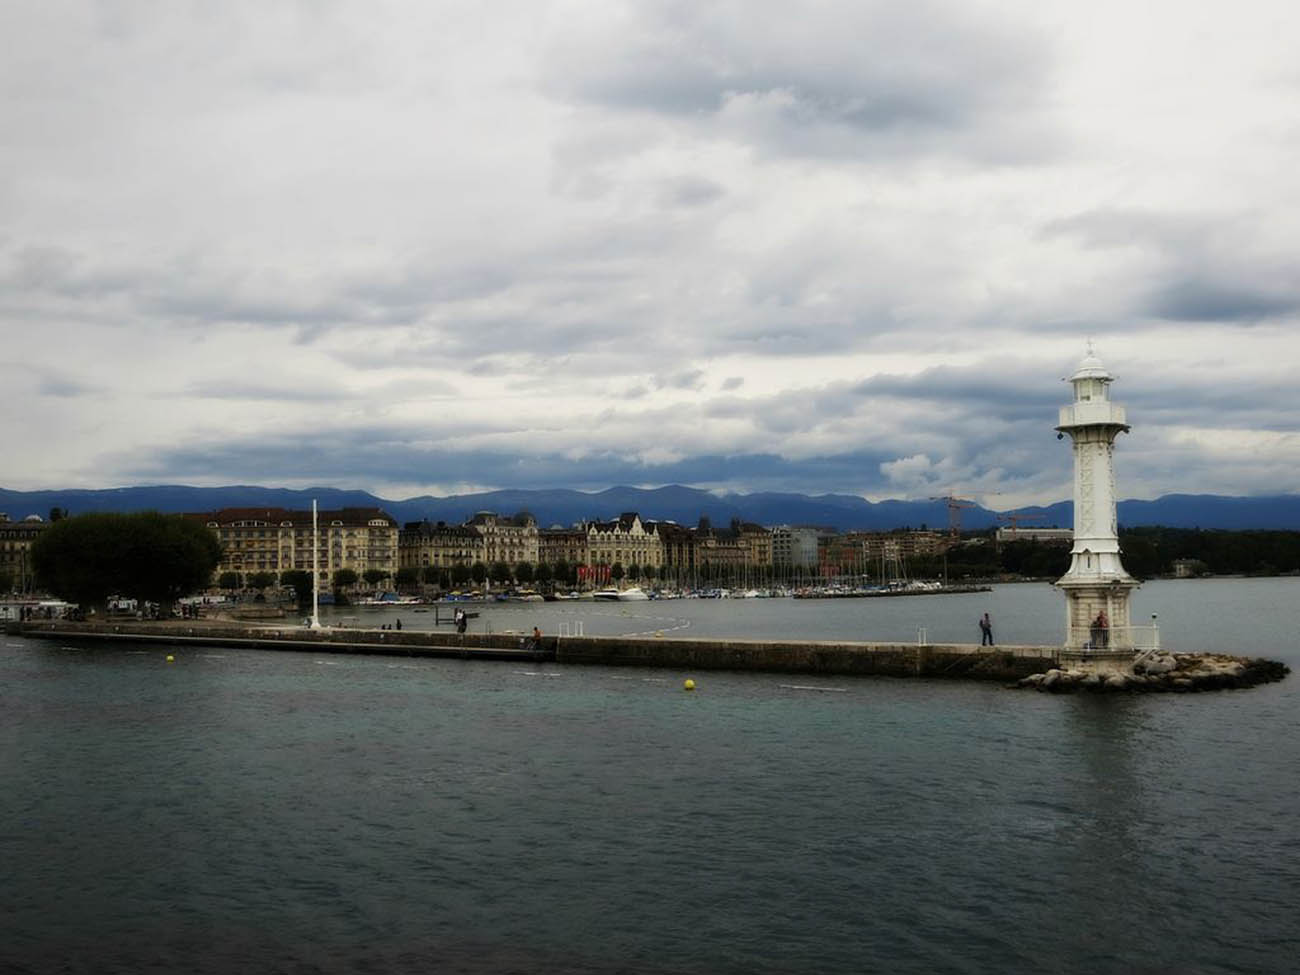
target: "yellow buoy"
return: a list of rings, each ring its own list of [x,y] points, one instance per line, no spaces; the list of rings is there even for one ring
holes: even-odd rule
[[[174,662],[174,656],[169,654],[166,658],[167,662]]]
[[[695,684],[694,680],[689,678],[684,681],[684,690],[689,691],[693,691],[695,688]]]

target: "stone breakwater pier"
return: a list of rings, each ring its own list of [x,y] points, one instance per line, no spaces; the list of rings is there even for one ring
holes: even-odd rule
[[[1061,648],[1045,646],[982,647],[971,644],[915,644],[871,642],[639,637],[544,637],[538,645],[511,634],[463,634],[363,629],[254,626],[222,621],[111,622],[89,623],[56,620],[9,624],[7,630],[29,638],[108,643],[156,643],[170,647],[199,646],[240,647],[263,650],[491,660],[526,660],[571,665],[625,666],[693,671],[726,670],[845,676],[981,680],[1052,692],[1179,692],[1247,687],[1284,678],[1290,669],[1274,661],[1208,653],[1155,655],[1139,666],[1140,673],[1100,675],[1061,669]]]

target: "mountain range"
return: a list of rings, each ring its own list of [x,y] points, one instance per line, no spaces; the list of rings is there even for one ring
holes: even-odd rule
[[[946,529],[949,523],[948,504],[942,500],[888,500],[874,503],[850,494],[810,496],[792,493],[718,494],[675,484],[653,489],[617,487],[594,493],[565,490],[507,490],[443,497],[424,496],[400,500],[383,499],[367,492],[332,488],[294,489],[251,486],[205,487],[179,486],[138,486],[97,490],[47,490],[24,492],[0,489],[0,510],[16,521],[33,513],[45,517],[55,506],[73,514],[100,511],[208,512],[227,507],[276,507],[305,510],[315,498],[322,510],[356,506],[382,508],[401,523],[425,519],[459,524],[481,510],[502,513],[531,512],[542,527],[567,526],[583,520],[610,519],[624,512],[638,512],[642,518],[694,525],[704,515],[716,526],[725,526],[734,518],[766,525],[810,525],[845,530],[889,530],[903,527]],[[1300,530],[1300,494],[1251,497],[1175,494],[1152,500],[1124,500],[1117,505],[1121,526],[1161,525],[1171,527],[1232,530],[1265,529]],[[1024,528],[1072,525],[1072,502],[1014,509]],[[1000,513],[975,505],[959,509],[962,529],[986,529],[1000,523]]]

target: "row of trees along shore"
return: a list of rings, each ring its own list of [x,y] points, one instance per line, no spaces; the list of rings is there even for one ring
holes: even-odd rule
[[[94,513],[58,519],[39,535],[32,545],[32,564],[41,589],[87,608],[102,608],[115,596],[156,603],[167,609],[180,597],[207,589],[222,555],[218,539],[201,523],[174,515],[143,513]],[[1300,531],[1229,531],[1143,527],[1121,530],[1120,539],[1125,567],[1138,578],[1172,574],[1175,561],[1185,560],[1195,572],[1216,575],[1267,575],[1300,573]],[[1027,540],[995,544],[990,534],[971,534],[944,556],[913,557],[903,569],[908,577],[950,579],[1057,578],[1068,569],[1069,553],[1065,547]],[[580,583],[577,563],[479,563],[445,568],[402,568],[393,576],[381,570],[338,570],[330,581],[337,592],[351,590],[361,581],[372,587],[391,581],[407,592],[422,585],[447,591],[474,585],[535,585],[541,588],[571,587]],[[816,570],[786,566],[736,568],[702,564],[686,577],[671,568],[614,564],[608,574],[614,583],[754,585],[799,583],[825,577]],[[217,581],[221,588],[268,588],[277,584],[295,589],[301,604],[311,598],[311,574],[301,569],[280,572],[222,573]],[[829,574],[878,579],[882,567],[850,564],[832,568]],[[0,579],[0,591],[7,591],[13,580]]]
[[[1224,575],[1275,575],[1300,573],[1300,531],[1227,531],[1144,526],[1120,530],[1120,543],[1125,569],[1140,579],[1174,574],[1175,562],[1187,561],[1195,574]],[[988,579],[1005,577],[1058,578],[1068,569],[1070,558],[1068,546],[1019,540],[996,545],[990,536],[978,536],[988,538],[983,544],[966,544],[952,548],[947,555],[947,571],[949,579],[974,578]],[[913,578],[939,578],[944,572],[944,556],[909,560],[908,571]]]

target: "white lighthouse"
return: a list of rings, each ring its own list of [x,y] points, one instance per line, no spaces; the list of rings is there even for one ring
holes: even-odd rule
[[[1135,644],[1130,615],[1130,594],[1140,584],[1126,572],[1121,562],[1117,525],[1115,479],[1113,460],[1114,444],[1119,433],[1129,431],[1124,409],[1110,401],[1111,376],[1089,346],[1087,353],[1069,380],[1073,388],[1073,404],[1061,408],[1057,431],[1072,438],[1074,466],[1074,527],[1070,569],[1057,583],[1066,597],[1066,640],[1061,662],[1068,668],[1091,670],[1129,670],[1133,661]]]

